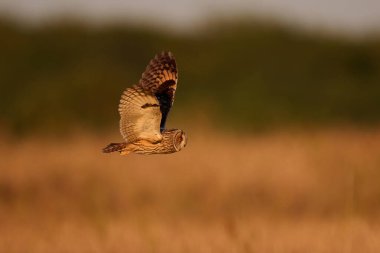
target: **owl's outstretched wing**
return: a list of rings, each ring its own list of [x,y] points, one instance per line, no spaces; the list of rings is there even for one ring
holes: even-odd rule
[[[134,85],[134,86],[125,90],[122,95],[119,106],[120,120],[120,130],[121,134],[126,141],[131,143],[132,142],[143,139],[150,140],[157,140],[157,138],[162,138],[160,132],[161,114],[159,101],[154,94],[148,92],[138,85]]]
[[[160,131],[162,132],[165,127],[166,120],[169,112],[173,104],[174,100],[175,93],[177,86],[178,75],[177,71],[176,62],[174,57],[171,52],[163,52],[160,54],[156,55],[154,59],[151,60],[141,78],[139,84],[143,89],[150,92],[155,95],[155,96],[159,102],[161,114],[162,114],[160,125]]]

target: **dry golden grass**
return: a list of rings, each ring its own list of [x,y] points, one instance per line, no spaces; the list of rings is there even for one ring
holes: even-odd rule
[[[2,138],[0,145],[1,158],[0,183],[0,252],[189,252],[380,252],[380,130],[337,130],[291,131],[280,133],[270,133],[254,136],[238,136],[223,134],[193,133],[185,150],[173,155],[120,157],[116,154],[107,155],[100,152],[101,148],[110,141],[119,139],[102,136],[75,134],[67,138],[31,138],[16,141],[10,138]]]

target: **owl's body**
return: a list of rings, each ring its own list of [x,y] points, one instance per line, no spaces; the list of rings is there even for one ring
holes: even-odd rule
[[[177,152],[187,145],[187,137],[183,131],[177,129],[165,130],[165,125],[167,117],[173,103],[177,84],[177,72],[175,59],[170,52],[163,52],[155,57],[148,65],[138,84],[126,89],[123,93],[119,104],[120,122],[120,132],[126,142],[120,143],[112,143],[102,150],[106,153],[119,151],[121,155],[126,155],[130,153],[145,154],[165,154]]]
[[[126,155],[130,153],[143,154],[168,154],[180,151],[186,144],[187,141],[186,136],[182,130],[176,129],[169,130],[164,130],[162,133],[162,141],[155,143],[148,141],[143,139],[132,143],[125,143],[127,142],[119,143],[112,143],[107,146],[103,151],[107,153],[110,152],[119,151],[121,155]]]

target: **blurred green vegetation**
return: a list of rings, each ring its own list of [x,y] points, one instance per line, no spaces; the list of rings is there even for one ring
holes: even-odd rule
[[[210,120],[226,127],[243,127],[249,129],[278,127],[287,124],[333,124],[337,123],[372,124],[380,122],[380,38],[375,37],[355,40],[345,38],[291,30],[280,26],[253,22],[221,23],[212,25],[192,34],[172,34],[146,28],[121,25],[111,25],[100,27],[90,27],[75,22],[32,27],[19,26],[3,19],[0,23],[0,126],[14,133],[29,133],[42,130],[59,131],[69,129],[75,125],[101,130],[116,126],[118,118],[117,107],[121,92],[127,87],[137,82],[150,59],[161,50],[171,50],[177,58],[180,82],[174,109],[169,120],[181,120],[181,114],[191,118],[202,112],[210,115]]]

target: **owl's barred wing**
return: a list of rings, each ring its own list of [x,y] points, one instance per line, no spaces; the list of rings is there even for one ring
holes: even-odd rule
[[[120,130],[121,134],[126,141],[130,143],[142,139],[157,139],[157,136],[161,136],[160,131],[161,114],[158,100],[155,95],[146,91],[140,86],[134,85],[134,86],[125,90],[122,95],[119,106],[120,120]]]
[[[175,92],[177,87],[177,82],[178,76],[176,64],[174,57],[171,52],[163,52],[160,54],[156,55],[154,59],[151,60],[141,78],[138,84],[145,89],[143,90],[149,91],[157,97],[162,115],[160,126],[161,133],[165,127],[166,120],[169,112],[174,101]]]

